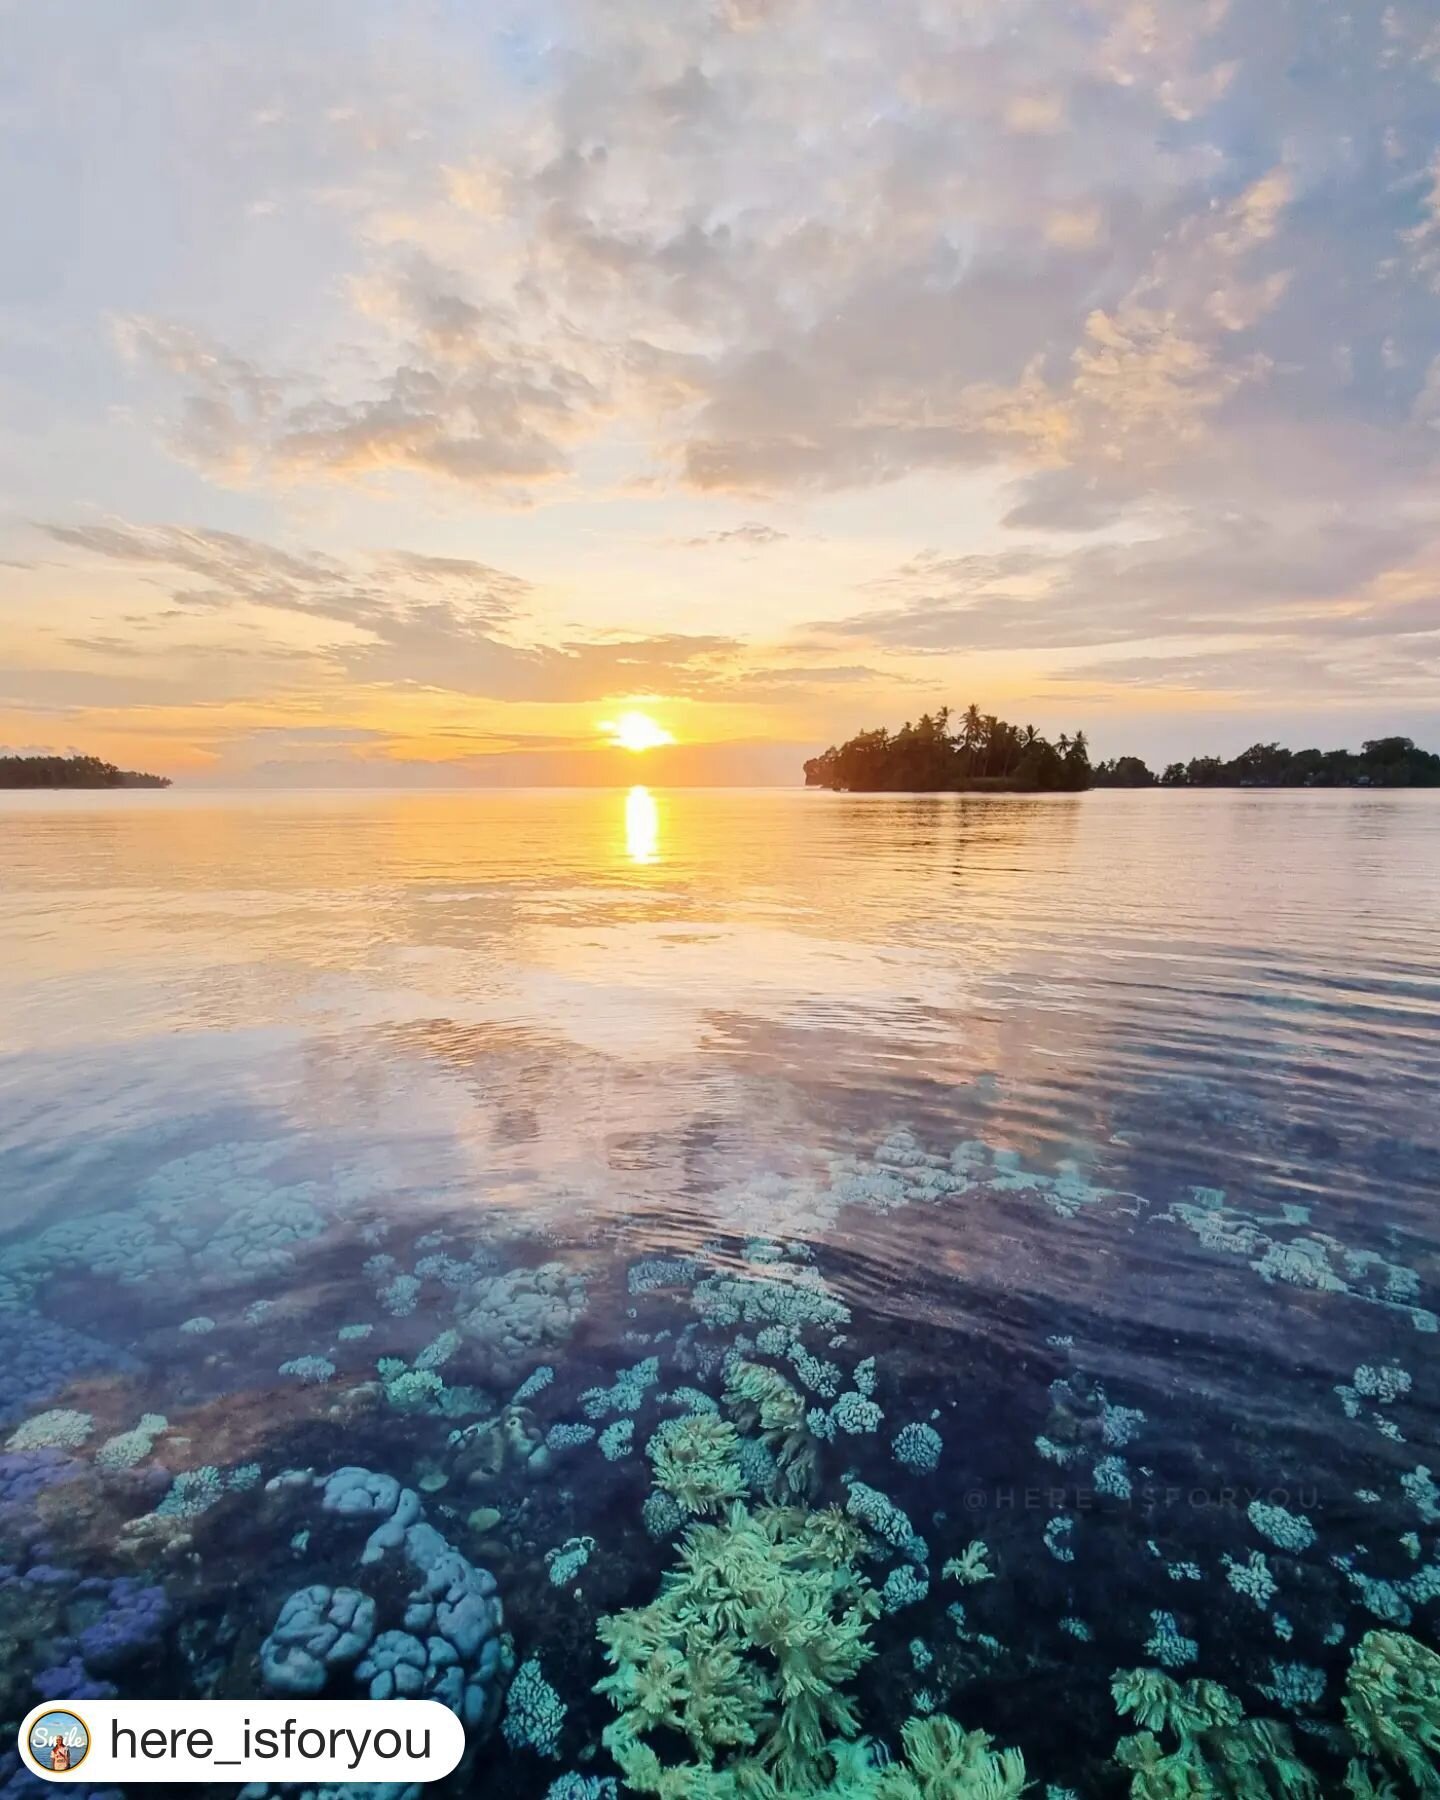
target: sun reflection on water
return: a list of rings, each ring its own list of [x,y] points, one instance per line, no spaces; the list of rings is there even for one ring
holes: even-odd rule
[[[659,857],[659,813],[655,799],[646,787],[637,785],[627,792],[625,807],[625,840],[627,853],[632,862],[639,864],[655,863]]]

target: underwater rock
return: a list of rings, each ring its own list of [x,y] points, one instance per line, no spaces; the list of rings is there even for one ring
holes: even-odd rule
[[[431,1666],[425,1645],[409,1633],[392,1629],[381,1633],[374,1641],[367,1656],[357,1667],[357,1677],[369,1683],[370,1697],[375,1700],[418,1697],[423,1693]]]
[[[517,1466],[532,1480],[548,1474],[553,1463],[552,1444],[540,1431],[529,1408],[512,1404],[494,1418],[479,1421],[451,1433],[448,1442],[451,1478],[461,1485],[484,1486],[500,1475],[507,1466]],[[593,1428],[586,1428],[586,1443],[594,1436]]]

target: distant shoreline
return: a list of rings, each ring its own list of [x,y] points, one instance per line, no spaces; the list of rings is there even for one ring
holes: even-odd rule
[[[75,755],[71,756],[0,756],[0,791],[38,791],[140,789],[163,789],[171,786],[170,778],[137,771],[128,771],[94,757]]]
[[[884,727],[862,732],[803,763],[806,786],[849,792],[1081,792],[1092,788],[1245,789],[1357,789],[1440,788],[1440,755],[1420,749],[1409,737],[1397,736],[1364,741],[1358,754],[1345,749],[1292,751],[1275,743],[1258,743],[1228,761],[1212,755],[1169,764],[1158,777],[1139,756],[1128,755],[1091,765],[1084,731],[1049,742],[1033,726],[1017,727],[970,705],[954,731],[948,707],[892,732]]]

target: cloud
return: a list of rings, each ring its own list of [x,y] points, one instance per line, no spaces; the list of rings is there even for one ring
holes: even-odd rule
[[[765,548],[787,540],[789,534],[767,524],[756,522],[747,522],[735,527],[715,530],[682,541],[687,548],[707,548],[733,545],[751,549]]]
[[[353,681],[377,686],[422,688],[502,701],[585,702],[621,695],[663,694],[677,697],[763,700],[875,674],[855,666],[753,667],[740,639],[717,633],[600,634],[537,642],[533,614],[540,592],[524,579],[481,562],[396,550],[357,560],[284,548],[237,534],[196,528],[109,523],[93,525],[48,524],[41,528],[56,542],[94,557],[134,566],[160,587],[181,617],[230,616],[243,609],[295,616],[335,627],[320,644],[277,651]],[[70,644],[104,656],[126,655],[125,640],[93,635]],[[60,682],[65,691],[120,681],[121,677],[75,675]],[[218,662],[231,654],[226,646],[210,645],[198,651]],[[184,682],[179,660],[161,687]],[[233,683],[246,679],[238,663],[228,674]]]
[[[845,641],[917,655],[1003,649],[1019,641],[1034,649],[1077,649],[1165,638],[1245,638],[1248,659],[1308,640],[1332,640],[1346,661],[1351,686],[1363,686],[1374,664],[1363,654],[1365,647],[1406,646],[1404,655],[1424,655],[1440,641],[1440,528],[1413,518],[1362,520],[1305,517],[1287,523],[1256,515],[1211,516],[1199,513],[1172,520],[1165,531],[1135,542],[1095,544],[1069,551],[1016,550],[985,556],[921,554],[870,586],[884,604],[813,626],[822,641]],[[1079,678],[1116,671],[1115,679],[1129,686],[1140,668],[1170,669],[1171,660],[1129,659],[1084,664],[1072,672]],[[1203,667],[1237,672],[1242,663],[1209,659]]]
[[[1192,449],[1242,439],[1258,413],[1298,429],[1314,407],[1352,411],[1331,355],[1340,339],[1362,370],[1387,337],[1401,360],[1362,402],[1399,432],[1422,384],[1434,263],[1433,40],[1421,5],[1359,17],[1325,2],[1302,20],[1259,0],[1092,1],[1069,12],[1022,0],[1001,26],[981,10],[816,3],[716,8],[665,24],[635,6],[557,5],[542,24],[516,22],[504,79],[455,42],[478,96],[469,128],[438,71],[425,83],[403,56],[393,83],[342,39],[324,86],[345,82],[347,52],[384,131],[383,183],[330,190],[356,217],[339,348],[259,359],[160,315],[129,314],[116,327],[126,354],[178,385],[172,440],[189,459],[228,479],[350,479],[398,471],[521,500],[574,473],[580,448],[601,439],[703,491],[774,492],[890,482],[917,470],[1006,465],[1106,478],[1119,506],[1187,488]],[[1415,442],[1412,475],[1427,478],[1435,446]]]
[[[410,331],[399,367],[370,384],[371,391],[338,399],[317,384],[266,372],[188,329],[157,319],[130,317],[116,321],[116,339],[129,357],[180,377],[188,386],[170,443],[182,457],[221,479],[355,477],[392,469],[433,476],[519,498],[534,484],[556,478],[567,466],[566,440],[601,398],[584,374],[516,338],[513,322],[481,311],[453,293],[432,289],[417,278],[396,284],[398,325]]]
[[[943,540],[858,601],[827,602],[826,650],[739,645],[724,621],[605,637],[564,624],[557,594],[464,559],[325,554],[177,527],[60,527],[58,541],[152,581],[186,617],[263,615],[335,678],[501,699],[605,697],[626,685],[703,698],[833,692],[927,654],[1107,652],[1120,687],[1171,659],[1240,681],[1229,641],[1268,648],[1296,682],[1311,679],[1304,638],[1327,645],[1324,693],[1393,680],[1386,646],[1430,647],[1440,471],[1440,169],[1434,146],[1440,42],[1427,0],[1285,9],[1268,0],[1016,0],[1004,9],[858,0],[740,0],[661,12],[629,0],[543,0],[391,31],[363,0],[324,33],[299,8],[276,10],[260,35],[166,8],[96,25],[79,46],[40,8],[17,48],[16,123],[34,138],[20,207],[21,337],[6,394],[52,384],[109,449],[152,432],[209,481],[252,489],[217,518],[351,517],[352,498],[307,490],[376,482],[455,511],[551,504],[530,542],[551,526],[599,546],[684,546],[758,558],[785,535],[762,520],[810,502],[830,519],[857,493],[856,550]],[[117,387],[105,390],[92,294],[112,303]],[[106,470],[96,504],[138,504]],[[78,654],[124,659],[97,626]],[[692,524],[707,499],[740,524]],[[198,483],[167,469],[195,514]],[[612,502],[626,530],[605,537]]]

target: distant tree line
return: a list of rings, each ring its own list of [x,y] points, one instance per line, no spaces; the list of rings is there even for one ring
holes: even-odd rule
[[[1160,787],[1303,786],[1440,787],[1440,755],[1422,750],[1408,737],[1396,736],[1364,741],[1358,754],[1344,749],[1291,751],[1275,743],[1254,745],[1228,761],[1212,755],[1169,764],[1158,777],[1141,758],[1129,755],[1109,759],[1092,768],[1083,730],[1049,741],[1032,726],[1017,727],[970,705],[957,720],[948,707],[892,732],[882,728],[864,731],[804,762],[806,785],[854,792],[1023,791],[1080,791],[1091,786],[1131,788]]]
[[[1053,744],[1031,725],[1019,727],[983,713],[972,703],[956,723],[949,707],[907,723],[894,733],[882,728],[864,732],[804,762],[806,785],[856,792],[926,792],[980,790],[1025,791],[1080,791],[1090,786],[1092,774],[1084,732],[1060,735]]]
[[[1158,778],[1139,757],[1125,756],[1100,763],[1093,772],[1093,785],[1112,787],[1228,787],[1232,786],[1375,787],[1440,787],[1440,755],[1419,749],[1409,737],[1395,736],[1365,741],[1358,755],[1346,749],[1291,751],[1275,743],[1254,745],[1230,760],[1209,756],[1169,764]]]
[[[81,755],[62,756],[46,755],[24,756],[0,755],[0,788],[15,789],[61,788],[74,789],[119,788],[165,788],[171,785],[168,778],[139,772],[123,770],[96,757]]]

